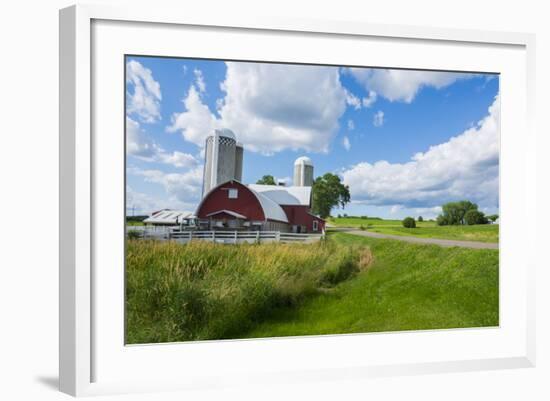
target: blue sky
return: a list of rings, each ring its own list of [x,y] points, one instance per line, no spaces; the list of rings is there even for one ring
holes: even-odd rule
[[[395,218],[413,216],[436,217],[442,203],[452,200],[469,199],[476,202],[488,213],[498,212],[499,106],[499,78],[495,75],[422,71],[253,63],[131,56],[126,58],[126,82],[127,201],[128,213],[147,214],[159,208],[194,210],[199,200],[202,183],[203,147],[206,136],[215,128],[231,128],[245,147],[243,182],[253,183],[266,173],[287,181],[292,175],[293,160],[305,154],[313,160],[316,176],[329,172],[338,173],[350,188],[353,202],[344,209],[332,212]]]

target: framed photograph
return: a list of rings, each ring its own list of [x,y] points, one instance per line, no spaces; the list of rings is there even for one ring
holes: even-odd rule
[[[268,19],[218,20],[212,17],[146,9],[117,9],[101,6],[74,6],[60,11],[60,390],[73,395],[208,388],[249,383],[273,383],[534,366],[535,361],[533,255],[534,231],[524,229],[536,212],[531,203],[536,189],[533,121],[534,37],[530,35],[341,22]]]

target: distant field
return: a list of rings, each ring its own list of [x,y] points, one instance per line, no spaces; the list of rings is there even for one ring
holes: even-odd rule
[[[278,310],[276,314],[246,334],[247,337],[264,337],[408,330],[498,326],[499,322],[498,270],[499,260],[498,250],[476,250],[460,248],[444,248],[433,245],[417,245],[394,240],[369,238],[340,233],[330,234],[331,240],[352,247],[369,247],[375,260],[367,270],[314,298],[306,300],[296,308]]]
[[[386,220],[372,219],[350,218],[330,218],[329,223],[337,227],[349,227],[360,228],[361,226],[366,230],[379,233],[396,235],[446,239],[454,240],[475,241],[497,243],[499,240],[499,225],[495,224],[466,226],[437,226],[435,222],[431,221],[417,222],[417,227],[413,229],[404,228],[400,220]]]

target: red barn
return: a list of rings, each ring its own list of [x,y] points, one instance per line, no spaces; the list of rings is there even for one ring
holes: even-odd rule
[[[311,213],[311,187],[299,186],[251,185],[245,185],[235,180],[232,180],[219,185],[208,192],[198,206],[196,214],[200,228],[206,229],[233,230],[237,229],[248,230],[277,231],[302,233],[313,232],[322,232],[325,227],[325,221]]]

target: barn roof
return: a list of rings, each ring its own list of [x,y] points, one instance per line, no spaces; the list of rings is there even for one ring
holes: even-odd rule
[[[182,219],[192,217],[194,213],[187,211],[180,211],[168,209],[164,209],[159,211],[153,212],[153,214],[149,217],[144,220],[144,223],[159,224],[176,224],[176,220],[180,223]]]
[[[279,204],[274,201],[260,192],[257,191],[249,187],[250,190],[255,194],[259,201],[264,212],[265,218],[271,220],[275,220],[284,222],[288,223],[287,215],[286,214]]]
[[[249,184],[248,187],[273,201],[279,205],[291,205],[310,206],[311,192],[311,187],[301,186],[279,186],[271,185]]]
[[[273,220],[288,223],[288,219],[286,214],[279,204],[261,192],[256,190],[250,186],[243,184],[236,180],[231,180],[218,185],[211,189],[203,198],[199,204],[197,208],[197,215],[199,215],[199,212],[205,199],[220,188],[221,188],[229,183],[237,183],[250,191],[258,200],[263,211],[266,220]]]
[[[247,217],[243,215],[230,210],[225,209],[221,209],[223,210],[220,210],[207,214],[207,218],[208,217],[224,213],[229,215],[235,217],[235,218],[246,219]]]

